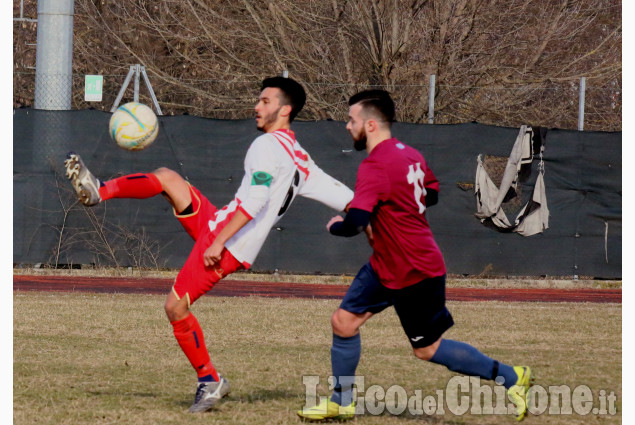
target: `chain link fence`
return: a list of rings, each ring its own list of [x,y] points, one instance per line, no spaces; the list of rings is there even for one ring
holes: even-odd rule
[[[73,76],[66,74],[42,74],[35,79],[35,93],[37,93],[36,101],[33,102],[36,109],[51,110],[67,110],[71,108],[71,94],[73,86],[72,82]]]
[[[538,125],[550,128],[578,129],[580,86],[579,80],[518,87],[483,87],[439,85],[435,87],[434,124],[452,124],[470,122],[509,127],[518,127],[524,124]],[[240,119],[251,118],[261,81],[189,79],[160,80],[148,70],[148,75],[164,115],[177,115],[186,114],[219,119]],[[594,86],[592,79],[586,83],[584,117],[584,131],[622,131],[622,87],[615,82],[605,86]],[[299,120],[313,120],[332,119],[342,121],[347,119],[348,108],[346,101],[350,95],[370,86],[321,83],[305,83],[309,96],[307,104],[299,116]],[[393,94],[398,108],[398,121],[427,124],[429,112],[428,99],[430,87],[427,82],[417,85],[394,85],[386,88]],[[126,78],[122,75],[104,75],[103,97],[101,102],[88,102],[84,100],[84,75],[72,75],[71,83],[71,109],[94,109],[107,111],[111,109]],[[33,107],[35,73],[14,72],[14,107]],[[152,105],[150,93],[141,77],[139,85],[139,102]],[[67,79],[51,75],[45,83],[57,91],[57,84],[69,84]],[[127,87],[121,102],[133,101],[134,86],[134,80]],[[52,104],[60,100],[48,99]]]

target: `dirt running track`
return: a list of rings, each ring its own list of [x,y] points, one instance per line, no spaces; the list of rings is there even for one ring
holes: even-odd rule
[[[13,291],[53,291],[76,292],[117,293],[167,294],[173,283],[173,279],[157,278],[131,278],[85,277],[13,275]],[[448,288],[446,292],[448,301],[473,301],[546,302],[573,302],[622,303],[622,289],[592,289],[586,288],[568,289],[520,288],[462,288]],[[295,298],[339,299],[345,294],[348,285],[285,283],[226,280],[218,283],[207,295],[214,296],[237,297],[257,296],[262,297]]]

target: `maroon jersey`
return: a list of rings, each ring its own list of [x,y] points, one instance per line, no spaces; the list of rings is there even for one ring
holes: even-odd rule
[[[426,189],[439,190],[439,182],[427,165],[421,153],[394,138],[379,143],[362,162],[358,170],[354,196],[349,207],[371,212],[371,224],[373,232],[373,252],[370,261],[382,284],[389,288],[398,289],[412,285],[424,279],[444,275],[446,270],[442,255],[434,239],[425,215],[425,201]]]

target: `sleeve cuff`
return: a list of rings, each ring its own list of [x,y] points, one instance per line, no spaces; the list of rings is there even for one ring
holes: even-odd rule
[[[249,220],[252,220],[254,218],[241,206],[243,205],[239,205],[237,209],[237,210],[242,212]]]

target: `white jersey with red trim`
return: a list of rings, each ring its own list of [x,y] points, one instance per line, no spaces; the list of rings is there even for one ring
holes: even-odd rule
[[[239,262],[249,268],[257,256],[271,229],[284,214],[297,194],[320,202],[338,211],[343,211],[353,197],[353,191],[320,169],[295,139],[294,133],[290,130],[278,130],[260,136],[253,141],[247,152],[244,163],[245,174],[233,201],[217,212],[216,216],[209,223],[212,233],[218,225],[227,221],[239,209],[252,219],[224,245]],[[249,198],[255,173],[266,173],[272,177],[266,200],[255,202]]]

